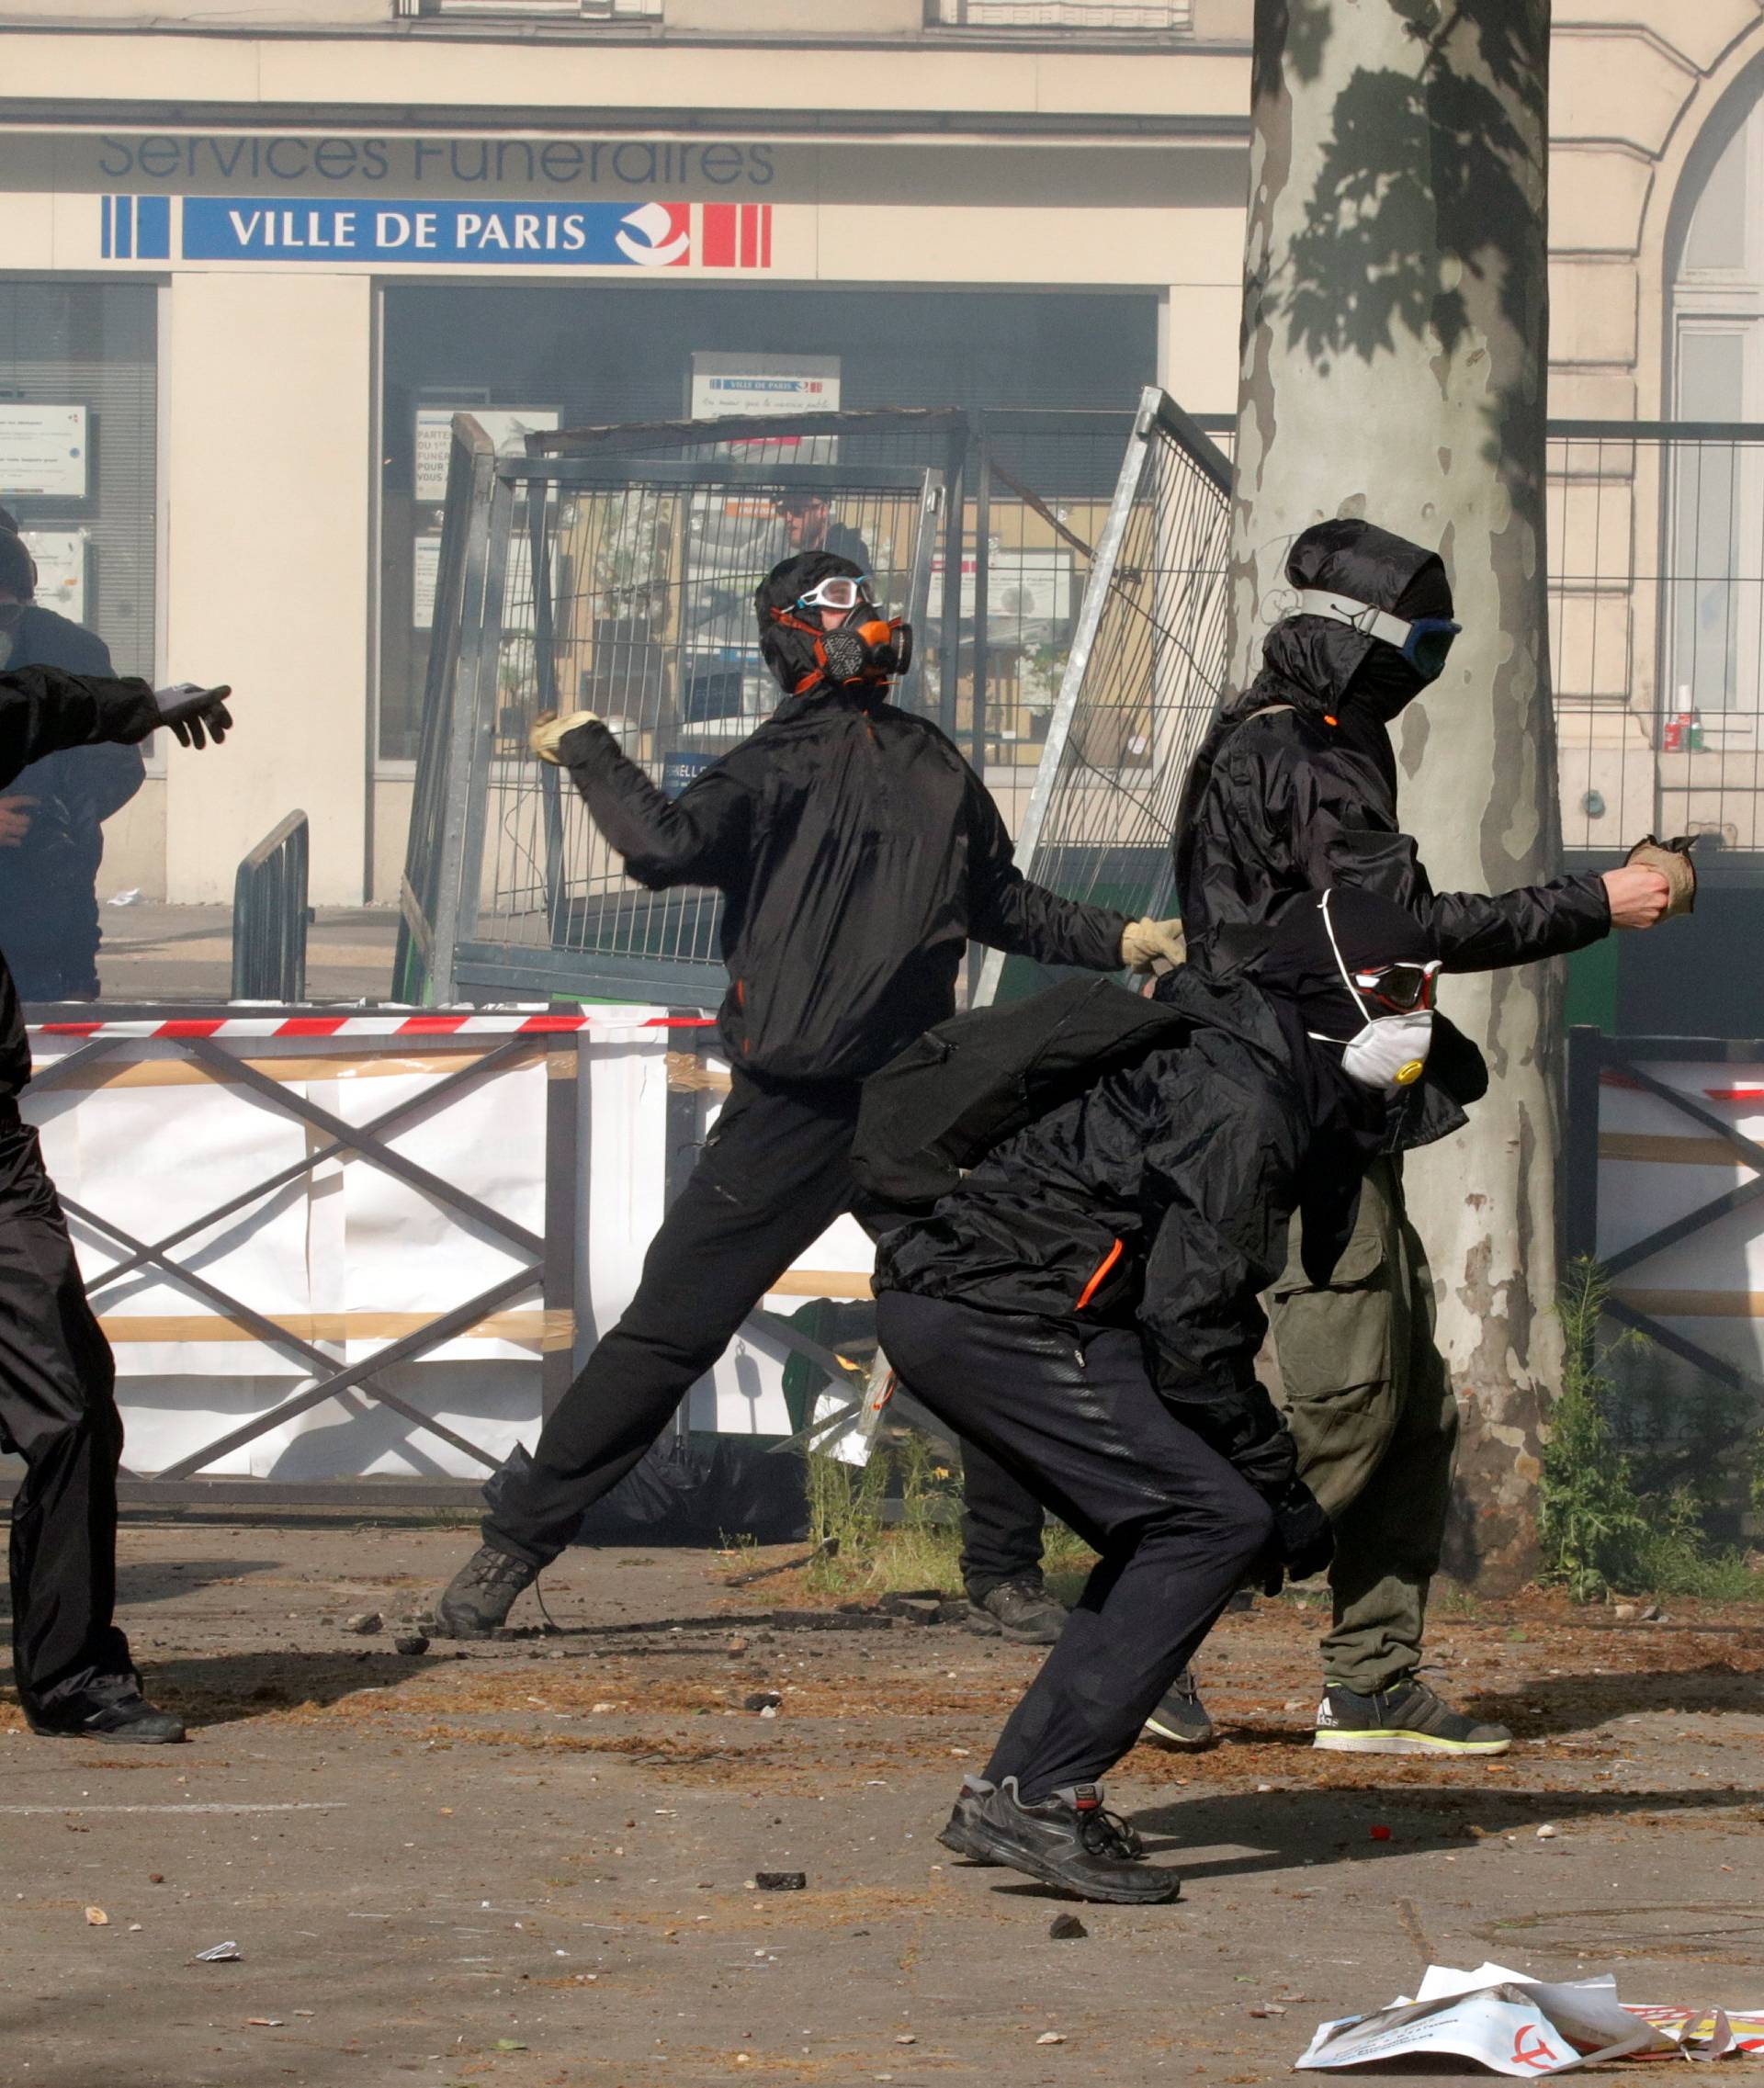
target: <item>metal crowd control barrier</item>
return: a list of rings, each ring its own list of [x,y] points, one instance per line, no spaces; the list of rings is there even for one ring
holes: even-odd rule
[[[28,1010],[38,1067],[25,1104],[36,1121],[131,1088],[221,1087],[268,1120],[267,1147],[283,1126],[282,1157],[249,1155],[214,1191],[165,1192],[150,1225],[140,1220],[139,1167],[119,1157],[111,1194],[86,1194],[77,1174],[63,1177],[61,1198],[78,1240],[99,1246],[107,1262],[87,1283],[89,1297],[127,1364],[130,1343],[235,1342],[273,1353],[288,1387],[264,1391],[261,1404],[191,1444],[155,1406],[144,1435],[179,1445],[158,1469],[141,1470],[132,1441],[122,1498],[136,1505],[472,1506],[482,1484],[457,1468],[490,1472],[502,1463],[511,1427],[530,1439],[536,1421],[502,1410],[503,1444],[492,1448],[431,1410],[444,1394],[388,1382],[400,1366],[430,1360],[449,1342],[518,1343],[537,1355],[537,1414],[551,1412],[594,1339],[586,1259],[594,1074],[583,1063],[596,1049],[665,1030],[665,1102],[650,1120],[664,1203],[682,1187],[696,1154],[706,1102],[728,1083],[727,1073],[704,1062],[716,1033],[705,1017],[685,1010],[633,1019],[575,1009],[430,1011],[309,1008],[68,1007]],[[228,1273],[224,1251],[306,1199],[300,1239],[310,1241],[321,1197],[320,1175],[344,1165],[368,1169],[420,1199],[421,1244],[404,1247],[380,1211],[379,1269],[437,1250],[446,1228],[486,1243],[499,1272],[437,1308],[390,1310],[347,1253],[349,1282],[335,1311],[295,1309],[276,1290],[273,1256],[243,1258],[250,1279]],[[542,1062],[544,1097],[514,1118],[539,1140],[541,1221],[528,1225],[411,1151],[417,1136],[496,1079]],[[413,1437],[446,1446],[454,1473],[277,1478],[211,1469],[330,1402],[345,1428],[361,1416],[363,1400],[401,1417]],[[760,1309],[743,1332],[774,1352],[789,1350],[843,1385],[862,1375],[855,1365],[774,1311]],[[340,1076],[359,1092],[371,1067],[352,1062],[373,1051],[402,1091],[360,1122],[347,1121],[303,1089]],[[851,1298],[867,1293],[863,1277],[800,1268],[776,1286],[783,1296]],[[203,1382],[225,1389],[193,1402],[194,1414],[228,1411],[271,1373],[244,1360]],[[447,1393],[486,1419],[499,1409],[471,1389],[492,1370],[467,1358]],[[236,1105],[222,1137],[231,1152],[248,1143]],[[353,1446],[371,1464],[386,1449],[370,1431]],[[150,1284],[189,1303],[188,1315],[147,1294]],[[488,1172],[502,1184],[528,1178],[492,1158]],[[617,1228],[616,1247],[635,1259],[644,1246]],[[101,1116],[79,1138],[102,1147],[107,1130]],[[284,1438],[272,1461],[286,1462],[303,1439]],[[131,1382],[159,1384],[161,1365],[153,1362]],[[508,1126],[512,1103],[498,1101],[494,1123]],[[129,1411],[131,1375],[125,1367],[119,1391]],[[622,1148],[614,1165],[650,1164]],[[373,1342],[372,1352],[351,1362],[344,1352]]]
[[[1231,466],[1211,439],[1163,390],[1148,387],[1141,398],[1107,515],[1090,561],[1090,572],[1035,781],[1018,834],[1018,857],[1029,875],[1069,897],[1110,904],[1134,914],[1171,911],[1170,834],[1187,765],[1225,694]],[[993,999],[1006,973],[1003,955],[989,952],[981,970],[978,999]]]
[[[313,917],[308,903],[310,833],[306,814],[295,810],[285,818],[238,864],[233,899],[231,998],[299,1004],[305,999],[308,931]]]
[[[394,989],[414,999],[496,999],[534,991],[715,1003],[723,990],[714,895],[692,888],[650,894],[629,880],[572,791],[527,754],[527,730],[539,712],[592,709],[616,729],[623,750],[670,794],[755,728],[777,696],[757,649],[751,597],[760,578],[797,546],[784,511],[792,501],[810,510],[806,532],[869,569],[891,613],[906,615],[929,640],[900,697],[954,722],[956,592],[928,621],[934,545],[959,558],[965,415],[903,411],[612,427],[529,437],[526,457],[497,457],[470,415],[456,417]]]
[[[1764,1142],[1740,1130],[1738,1122],[1764,1115],[1764,1040],[1611,1036],[1588,1026],[1570,1031],[1563,1231],[1566,1255],[1595,1258],[1611,1286],[1603,1309],[1612,1317],[1727,1387],[1764,1399],[1764,1299],[1750,1272],[1764,1225]]]

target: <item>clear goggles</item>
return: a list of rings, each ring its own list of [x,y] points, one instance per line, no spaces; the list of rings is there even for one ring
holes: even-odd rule
[[[850,612],[861,604],[876,606],[877,599],[873,582],[868,576],[834,576],[826,579],[797,598],[797,607],[805,609],[826,609],[840,612]]]
[[[1439,959],[1420,965],[1398,964],[1374,970],[1357,970],[1351,975],[1355,988],[1368,1000],[1378,1004],[1391,1012],[1407,1013],[1433,1008],[1437,977],[1442,966]]]
[[[1431,682],[1442,672],[1455,638],[1463,627],[1449,618],[1421,618],[1409,622],[1332,591],[1306,589],[1299,594],[1298,613],[1322,616],[1354,628],[1395,647],[1422,679]]]

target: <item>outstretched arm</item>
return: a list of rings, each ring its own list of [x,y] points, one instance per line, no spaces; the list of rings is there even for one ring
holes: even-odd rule
[[[1589,873],[1498,894],[1434,893],[1411,836],[1359,823],[1351,813],[1337,820],[1324,811],[1311,825],[1306,869],[1310,882],[1318,887],[1338,883],[1377,892],[1414,914],[1435,933],[1445,968],[1453,973],[1488,970],[1571,953],[1602,939],[1613,925],[1613,897],[1610,878]]]
[[[996,805],[978,775],[967,771],[967,815],[968,829],[968,931],[975,941],[1045,963],[1102,971],[1116,970],[1125,962],[1122,942],[1127,917],[1111,909],[1069,900],[1024,878],[1014,863],[1012,845]]]
[[[595,718],[563,732],[556,750],[603,835],[623,858],[628,874],[652,889],[681,884],[727,886],[737,878],[744,863],[751,831],[752,792],[720,761],[693,781],[676,800],[666,797],[640,767],[623,754],[612,732]]]
[[[0,674],[0,788],[13,781],[25,767],[47,755],[70,748],[116,741],[132,743],[147,737],[162,721],[151,685],[142,681],[74,675],[48,666],[27,666]]]

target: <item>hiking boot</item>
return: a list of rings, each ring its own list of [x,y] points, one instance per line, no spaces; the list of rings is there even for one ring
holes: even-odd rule
[[[1453,1709],[1418,1677],[1408,1676],[1373,1695],[1363,1695],[1329,1683],[1316,1715],[1315,1748],[1364,1754],[1463,1755],[1490,1755],[1506,1753],[1512,1742],[1510,1731],[1498,1723],[1479,1722]]]
[[[970,1805],[961,1824],[963,1853],[1011,1868],[1089,1901],[1129,1904],[1159,1903],[1178,1898],[1182,1883],[1175,1870],[1147,1864],[1139,1839],[1125,1823],[1104,1810],[1099,1785],[1068,1786],[1032,1806],[1020,1800],[1016,1778],[1009,1778]]]
[[[91,1739],[141,1744],[182,1744],[187,1736],[183,1720],[147,1702],[133,1676],[102,1679],[80,1696],[26,1712],[32,1732],[43,1736]]]
[[[999,1583],[978,1599],[970,1598],[966,1627],[978,1635],[1001,1635],[1017,1642],[1049,1645],[1057,1642],[1068,1618],[1068,1612],[1038,1579],[1020,1578]]]
[[[1214,1745],[1216,1736],[1212,1719],[1198,1693],[1192,1668],[1185,1666],[1145,1723],[1143,1734],[1170,1748],[1198,1753]]]
[[[487,1639],[504,1624],[515,1599],[537,1579],[537,1568],[485,1544],[460,1568],[435,1605],[434,1624],[438,1635],[461,1639]]]

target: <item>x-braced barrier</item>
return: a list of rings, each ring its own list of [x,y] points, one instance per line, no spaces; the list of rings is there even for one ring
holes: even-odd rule
[[[1610,1286],[1603,1308],[1610,1316],[1732,1389],[1764,1398],[1758,1376],[1667,1322],[1673,1318],[1757,1318],[1761,1305],[1740,1268],[1737,1284],[1717,1289],[1705,1279],[1699,1288],[1635,1285],[1633,1280],[1646,1263],[1690,1242],[1703,1241],[1723,1222],[1756,1208],[1764,1223],[1764,1147],[1710,1106],[1716,1101],[1764,1104],[1764,1078],[1735,1079],[1726,1086],[1692,1091],[1660,1078],[1658,1068],[1678,1065],[1764,1067],[1764,1040],[1611,1036],[1587,1026],[1570,1032],[1564,1244],[1568,1258],[1595,1259]],[[1733,1167],[1751,1171],[1752,1179],[1720,1192],[1618,1247],[1608,1245],[1618,1199],[1610,1195],[1601,1165],[1627,1161],[1662,1165]],[[1604,1104],[1623,1089],[1647,1096],[1695,1130],[1695,1135],[1613,1128]],[[1624,1216],[1634,1215],[1637,1201],[1632,1192],[1621,1200]]]

